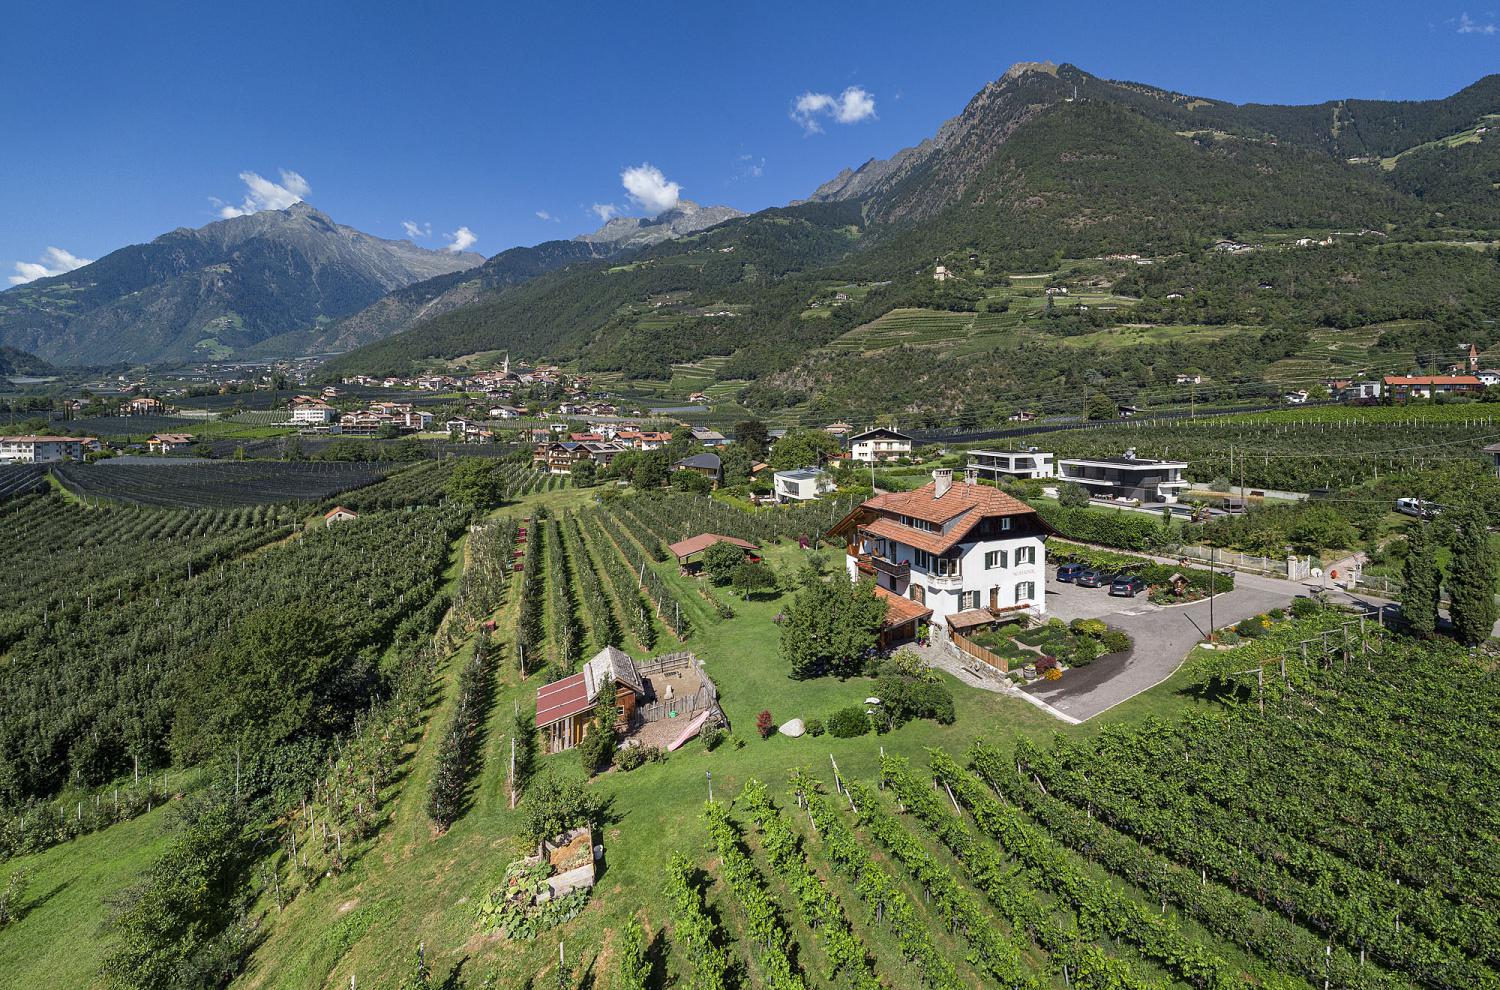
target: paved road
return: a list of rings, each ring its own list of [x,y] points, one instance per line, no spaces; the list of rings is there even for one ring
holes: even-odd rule
[[[1021,690],[1069,717],[1084,721],[1167,679],[1210,628],[1210,604],[1207,600],[1187,605],[1167,607],[1152,606],[1143,596],[1135,599],[1110,598],[1104,589],[1085,589],[1050,579],[1046,589],[1048,614],[1067,621],[1080,617],[1100,618],[1130,634],[1136,645],[1125,657],[1102,660],[1083,668],[1068,671],[1059,681],[1040,680]],[[1310,594],[1312,588],[1287,581],[1237,573],[1235,591],[1217,597],[1212,604],[1212,626],[1219,628],[1288,604],[1294,597]]]

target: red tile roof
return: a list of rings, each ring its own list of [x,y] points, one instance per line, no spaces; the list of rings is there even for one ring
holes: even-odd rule
[[[1034,515],[1036,511],[1025,503],[993,487],[980,484],[957,483],[940,498],[933,498],[934,484],[909,492],[879,495],[863,503],[859,510],[875,511],[879,517],[862,526],[867,532],[937,554],[943,554],[961,542],[979,521],[986,518]],[[902,515],[945,526],[948,532],[932,532],[903,524],[895,518]],[[837,532],[845,527],[842,522],[833,528]]]
[[[887,612],[884,624],[886,628],[893,628],[915,620],[922,620],[932,616],[932,610],[916,602],[876,585],[874,589],[877,595],[886,601]]]
[[[961,480],[954,483],[941,498],[934,498],[935,485],[931,483],[913,491],[878,495],[863,504],[886,514],[900,514],[936,523],[943,523],[973,509],[979,510],[976,517],[1006,516],[1027,514],[1035,512],[1030,506],[1008,494],[988,485],[965,483]]]
[[[757,545],[734,537],[705,533],[671,544],[668,549],[677,557],[681,559],[704,550],[719,542],[727,542],[742,549],[754,551],[760,549]]]
[[[536,726],[540,729],[591,709],[592,705],[583,673],[579,672],[561,680],[539,687],[537,694]]]
[[[1479,378],[1471,375],[1398,376],[1394,375],[1386,375],[1383,382],[1388,386],[1413,385],[1463,385],[1480,386]]]

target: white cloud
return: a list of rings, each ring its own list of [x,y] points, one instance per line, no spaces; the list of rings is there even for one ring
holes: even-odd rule
[[[613,204],[594,203],[589,209],[603,222],[607,222],[620,212],[619,207]]]
[[[455,253],[464,251],[477,242],[477,236],[467,226],[462,226],[450,235],[454,239],[444,249],[450,252]]]
[[[1461,34],[1470,34],[1493,35],[1500,33],[1500,26],[1493,22],[1486,22],[1482,23],[1472,20],[1466,12],[1460,15],[1457,25],[1457,32]]]
[[[657,215],[676,206],[680,198],[681,187],[678,183],[668,181],[660,169],[647,163],[627,168],[621,172],[621,181],[631,199],[653,216]]]
[[[851,124],[877,117],[873,94],[858,86],[849,86],[837,97],[830,94],[808,91],[797,97],[793,102],[790,117],[800,125],[809,134],[822,132],[822,117],[842,124]]]
[[[546,210],[535,210],[535,216],[540,220],[553,222],[555,223],[560,222],[558,218],[552,215]]]
[[[401,223],[407,237],[414,240],[421,238],[431,238],[432,234],[432,227],[431,223],[419,223],[407,220]]]
[[[39,278],[61,275],[92,263],[92,259],[80,258],[63,249],[49,246],[41,258],[40,263],[26,262],[16,262],[14,266],[17,274],[8,277],[12,285],[24,284]]]
[[[239,206],[209,197],[219,208],[219,217],[227,218],[249,215],[260,211],[285,209],[305,199],[311,192],[310,186],[302,176],[294,171],[282,169],[280,173],[281,183],[274,182],[250,171],[239,173],[239,177],[248,189],[244,199]]]
[[[733,179],[749,178],[753,179],[763,176],[766,160],[763,156],[758,158],[750,154],[740,154]]]

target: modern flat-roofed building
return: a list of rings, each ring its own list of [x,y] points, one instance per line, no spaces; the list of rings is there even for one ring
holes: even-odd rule
[[[1088,489],[1091,495],[1098,497],[1136,499],[1147,502],[1176,502],[1182,491],[1190,486],[1181,474],[1188,467],[1187,463],[1136,457],[1134,449],[1127,449],[1122,457],[1092,459],[1082,458],[1065,458],[1058,461],[1057,480],[1079,484]]]
[[[1033,446],[1020,451],[969,450],[968,467],[976,471],[979,477],[998,482],[1002,477],[1025,478],[1052,478],[1055,473],[1055,455],[1050,452],[1042,452]]]

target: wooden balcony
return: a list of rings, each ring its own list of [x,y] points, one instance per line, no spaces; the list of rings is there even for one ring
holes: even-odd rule
[[[910,575],[910,562],[897,563],[875,556],[870,556],[869,561],[873,569],[896,580],[907,580]]]

